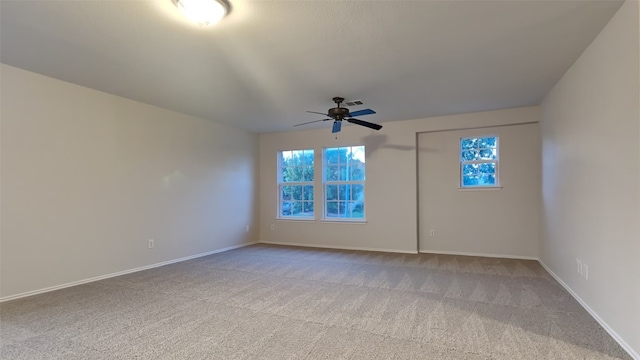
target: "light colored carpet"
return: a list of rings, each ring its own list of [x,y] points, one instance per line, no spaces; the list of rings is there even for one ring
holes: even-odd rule
[[[614,341],[536,261],[528,261],[424,254],[411,255],[257,245],[158,268],[0,304],[1,359],[387,359],[631,359]]]

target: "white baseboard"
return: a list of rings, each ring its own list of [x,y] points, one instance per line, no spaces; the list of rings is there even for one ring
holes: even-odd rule
[[[545,270],[573,296],[578,302],[613,338],[632,358],[636,360],[640,360],[640,355],[628,344],[592,309],[556,274],[541,260],[538,260]]]
[[[347,250],[366,251],[383,252],[396,253],[417,254],[416,250],[407,250],[391,249],[377,248],[357,247],[324,245],[295,243],[281,242],[261,241],[258,243],[265,244],[278,245],[291,246],[302,247],[319,248],[328,249]]]
[[[514,255],[497,254],[477,253],[459,252],[451,251],[426,250],[421,250],[418,252],[423,253],[439,254],[448,255],[473,256],[478,257],[484,257],[499,258],[512,259],[529,260],[533,260],[537,261],[540,260],[536,257]]]
[[[244,244],[232,246],[203,253],[193,255],[181,258],[166,261],[145,266],[113,273],[90,278],[63,284],[13,295],[0,298],[0,303],[8,301],[44,293],[66,288],[88,283],[136,272],[150,269],[188,260],[206,256],[231,250],[255,244],[258,242],[253,242]]]

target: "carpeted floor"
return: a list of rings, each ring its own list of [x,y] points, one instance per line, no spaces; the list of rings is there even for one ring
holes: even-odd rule
[[[1,359],[392,359],[631,359],[615,342],[536,261],[527,261],[425,254],[415,255],[312,249],[263,245],[257,245],[0,304]]]

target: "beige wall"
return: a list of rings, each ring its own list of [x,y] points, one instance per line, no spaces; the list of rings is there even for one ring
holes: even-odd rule
[[[1,70],[1,221],[1,297],[5,298],[24,293],[211,251],[257,240],[257,232],[245,232],[245,225],[257,224],[256,214],[252,210],[257,202],[257,136],[237,129],[128,100],[32,73],[2,64]],[[155,239],[155,249],[148,249],[148,239]]]
[[[404,252],[417,252],[417,173],[416,150],[417,133],[427,131],[532,122],[539,121],[539,107],[525,107],[521,108],[431,118],[425,119],[384,123],[383,129],[378,132],[354,125],[345,125],[337,140],[330,132],[330,126],[320,129],[260,135],[260,240],[264,242],[343,248],[385,250]],[[366,224],[324,222],[320,220],[322,205],[320,201],[316,201],[316,221],[277,220],[276,153],[280,150],[312,148],[316,150],[318,160],[323,147],[364,144],[366,148]],[[315,199],[321,199],[321,177],[316,175]],[[316,174],[321,174],[320,162],[316,161]],[[271,223],[276,230],[271,230]]]
[[[419,150],[418,157],[420,250],[424,252],[453,253],[508,257],[538,258],[538,245],[540,182],[540,144],[538,123],[476,129],[421,133],[418,138]],[[459,189],[460,177],[459,153],[460,139],[464,137],[480,137],[499,136],[499,189]],[[434,236],[429,232],[434,229]]]
[[[640,351],[640,192],[640,165],[638,149],[640,139],[639,38],[638,1],[627,1],[593,42],[556,85],[543,102],[543,119],[541,126],[543,157],[543,234],[541,242],[541,259],[566,285],[638,355]],[[576,259],[580,259],[589,269],[588,281],[577,274]]]

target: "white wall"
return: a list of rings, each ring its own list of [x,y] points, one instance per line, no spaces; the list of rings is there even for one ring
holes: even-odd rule
[[[640,218],[640,166],[638,144],[640,140],[639,37],[638,1],[626,1],[604,29],[550,92],[542,104],[543,114],[541,129],[543,156],[543,234],[541,242],[541,259],[566,285],[638,355],[640,351]],[[576,273],[576,258],[588,265],[589,277],[586,281]]]
[[[46,77],[1,64],[1,216],[1,297],[5,299],[33,291],[237,245],[257,240],[257,232],[245,232],[245,226],[257,224],[257,213],[252,210],[257,202],[257,136],[241,130],[151,106]],[[155,239],[155,249],[148,249],[148,239]]]
[[[469,254],[506,257],[538,258],[538,244],[540,184],[540,141],[538,123],[473,129],[423,133],[418,136],[419,207],[420,251],[427,252]],[[498,136],[499,159],[498,168],[500,189],[459,189],[460,179],[460,139],[464,137],[479,137]],[[432,228],[435,236],[429,235]]]
[[[330,126],[320,129],[260,135],[260,240],[264,242],[345,248],[385,250],[403,252],[417,252],[417,168],[416,149],[417,133],[437,130],[499,125],[539,121],[539,107],[525,107],[513,109],[447,116],[424,119],[383,123],[383,129],[377,132],[363,127],[345,124],[337,139],[331,134]],[[324,222],[320,220],[322,205],[320,201],[315,203],[316,221],[276,220],[277,210],[276,155],[279,150],[314,148],[317,154],[316,163],[315,199],[322,199],[320,153],[323,147],[364,144],[366,148],[366,224]],[[276,230],[269,230],[272,223]]]

